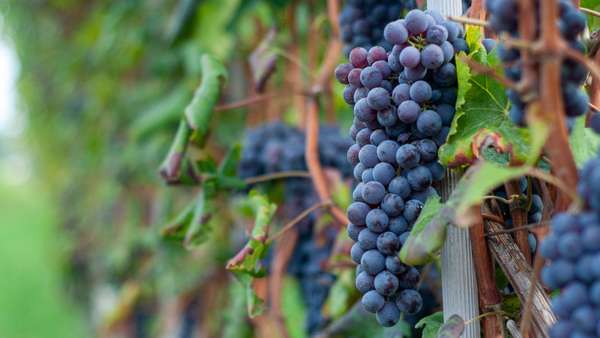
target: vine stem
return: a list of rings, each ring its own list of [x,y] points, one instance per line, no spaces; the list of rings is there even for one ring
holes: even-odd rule
[[[477,26],[488,27],[490,23],[484,20],[467,17],[461,16],[447,16],[448,20],[460,23]]]
[[[329,201],[318,203],[307,209],[302,212],[287,223],[274,235],[271,238],[271,240],[276,240],[280,238],[284,234],[292,228],[306,217],[312,212],[318,209],[331,206],[333,202]]]
[[[590,9],[582,7],[579,7],[579,8],[582,12],[593,16],[600,17],[600,12]]]
[[[305,102],[306,110],[306,137],[305,156],[308,168],[317,194],[322,202],[331,201],[331,195],[328,186],[326,177],[320,163],[318,147],[319,131],[319,106],[317,96],[322,91],[334,70],[341,52],[341,42],[337,39],[330,39],[327,49],[326,55],[315,83],[311,86],[312,95],[306,98]],[[330,211],[335,220],[341,225],[347,224],[348,220],[344,212],[338,207],[332,204],[330,207]],[[339,6],[338,0],[328,0],[328,12],[330,20],[333,20],[333,25],[336,25]]]
[[[505,87],[513,89],[517,89],[518,87],[517,83],[507,78],[503,75],[498,73],[495,69],[486,65],[480,63],[466,56],[461,56],[460,59],[469,66],[470,69],[477,73],[490,76],[505,86]]]
[[[559,180],[569,187],[576,187],[578,179],[578,174],[574,159],[569,147],[567,130],[564,120],[564,108],[562,97],[560,74],[561,63],[562,59],[558,56],[550,56],[541,59],[540,75],[540,107],[543,118],[549,123],[551,136],[546,141],[545,149],[551,161],[555,164],[553,168]],[[562,40],[560,39],[556,20],[558,13],[558,5],[553,1],[541,1],[541,41],[543,48],[553,55],[559,55]],[[558,211],[567,209],[571,198],[562,194],[556,206]],[[519,21],[531,21],[527,14]]]
[[[218,112],[242,108],[259,103],[265,101],[273,99],[282,98],[288,96],[305,96],[310,94],[301,92],[297,92],[281,91],[282,92],[267,93],[259,95],[256,95],[245,98],[238,101],[227,103],[216,106],[214,110]]]
[[[243,181],[247,184],[254,184],[274,180],[288,178],[311,178],[310,173],[303,171],[283,171],[285,172],[280,172],[269,174],[252,177],[246,179]]]
[[[518,228],[524,226],[527,222],[527,211],[523,208],[519,202],[514,202],[509,205],[510,207],[510,213],[513,220],[513,225]],[[516,242],[528,263],[531,263],[531,251],[529,246],[528,235],[529,234],[525,231],[514,232],[514,235]],[[509,196],[519,195],[521,194],[519,182],[514,180],[505,184],[505,188]]]
[[[494,268],[493,262],[485,238],[484,221],[480,212],[478,222],[469,228],[474,263],[477,280],[479,301],[481,310],[484,314],[480,316],[481,320],[484,337],[491,338],[502,337],[502,317],[494,313],[500,308],[501,300],[501,296],[496,286]],[[481,206],[479,205],[474,209],[481,211]]]

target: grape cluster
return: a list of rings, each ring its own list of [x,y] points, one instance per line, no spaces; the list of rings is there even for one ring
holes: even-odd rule
[[[306,308],[306,331],[310,334],[316,333],[326,325],[327,321],[321,313],[331,287],[335,281],[335,276],[325,269],[324,264],[329,256],[334,244],[336,232],[319,233],[319,244],[314,240],[317,218],[313,213],[297,223],[295,227],[298,231],[298,240],[288,267],[288,272],[298,280]],[[304,155],[305,136],[300,130],[278,122],[264,124],[247,132],[238,173],[239,177],[246,178],[283,171],[300,170],[307,170]],[[338,169],[343,177],[352,177],[352,167],[347,163],[345,153],[352,142],[351,138],[341,136],[339,129],[334,126],[321,126],[319,141],[320,160],[323,166]],[[283,212],[287,219],[291,219],[316,203],[318,199],[308,178],[287,178],[283,185]]]
[[[403,10],[408,10],[416,8],[416,4],[414,0],[347,0],[339,16],[340,32],[342,41],[344,42],[344,54],[348,55],[351,49],[357,47],[370,48],[373,46],[378,45],[390,50],[392,45],[383,38],[383,31],[386,24],[397,19],[401,16]]]
[[[248,131],[244,140],[242,156],[238,170],[238,175],[243,178],[247,178],[262,175],[284,171],[307,170],[304,154],[305,136],[299,129],[291,127],[281,122],[271,122],[257,127]],[[323,166],[339,169],[343,176],[347,177],[352,175],[352,167],[347,163],[344,153],[352,142],[348,137],[342,137],[337,126],[322,126],[319,135],[319,153],[321,162]]]
[[[552,301],[552,308],[559,320],[550,330],[550,336],[554,338],[571,337],[600,337],[600,158],[596,158],[587,163],[582,171],[578,188],[579,193],[586,203],[584,210],[576,213],[562,213],[555,216],[552,221],[551,232],[541,244],[540,249],[543,256],[550,260],[550,264],[542,269],[542,279],[546,285],[553,289],[560,289],[560,293]]]
[[[586,67],[579,63],[569,59],[563,61],[561,68],[561,80],[562,94],[567,120],[571,121],[575,118],[586,113],[588,109],[589,99],[585,91],[580,88],[586,79],[588,74]],[[571,48],[581,52],[585,52],[585,46],[580,39],[581,33],[586,29],[586,17],[574,6],[570,0],[549,0],[548,1],[558,1],[560,16],[557,23],[562,37],[566,40]],[[492,29],[499,33],[505,33],[512,37],[519,37],[518,25],[519,9],[518,0],[489,0],[485,2],[490,15],[489,19]],[[519,81],[522,75],[522,62],[519,49],[510,48],[501,43],[498,47],[498,55],[504,65],[505,76],[510,80]],[[527,103],[523,101],[521,96],[514,89],[507,89],[507,95],[511,102],[510,117],[513,122],[521,126],[525,125],[525,114]],[[535,13],[527,13],[535,16],[537,24],[536,32],[539,36],[540,8],[540,0],[535,3]],[[534,66],[538,67],[539,63]]]
[[[422,298],[415,289],[419,276],[418,270],[401,263],[397,256],[428,197],[437,193],[431,183],[443,179],[444,169],[437,161],[438,147],[445,143],[455,111],[456,93],[456,69],[453,61],[456,51],[468,51],[462,27],[446,20],[436,11],[411,10],[404,19],[389,23],[384,30],[384,38],[393,46],[390,53],[378,45],[370,49],[356,48],[349,53],[349,63],[339,65],[335,72],[336,79],[346,86],[343,95],[346,102],[354,107],[354,121],[349,133],[355,142],[347,151],[348,160],[354,167],[354,176],[358,183],[353,192],[353,202],[348,209],[348,234],[356,242],[351,248],[351,257],[357,264],[356,288],[363,294],[362,303],[365,309],[376,314],[380,325],[392,326],[399,320],[400,312],[415,313],[422,305]]]

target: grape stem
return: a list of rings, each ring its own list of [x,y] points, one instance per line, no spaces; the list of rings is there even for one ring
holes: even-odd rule
[[[461,61],[467,64],[469,67],[471,69],[477,73],[490,76],[508,88],[516,90],[518,89],[518,84],[500,74],[493,68],[475,61],[468,57],[463,55],[464,56],[460,56]]]
[[[306,111],[306,135],[305,158],[315,189],[320,200],[324,203],[331,200],[331,196],[325,175],[320,163],[318,147],[319,129],[319,112],[318,95],[326,88],[331,75],[336,67],[341,51],[341,40],[337,39],[330,39],[326,52],[325,58],[323,62],[315,83],[311,86],[312,95],[307,97],[305,101]],[[349,222],[344,212],[337,206],[330,204],[330,213],[341,227]],[[329,19],[335,22],[338,15],[338,0],[328,0],[327,4],[328,8]]]
[[[526,224],[527,220],[527,211],[523,207],[521,203],[511,203],[510,208],[510,213],[513,220],[514,227],[519,228]],[[531,251],[529,245],[528,237],[528,233],[524,231],[520,231],[515,233],[515,238],[516,242],[528,263],[531,264]],[[511,196],[515,195],[520,196],[520,186],[519,182],[515,180],[505,183],[505,187],[507,194]]]
[[[285,95],[307,96],[309,94],[302,92],[289,92],[289,89],[284,92],[267,93],[260,95],[251,96],[234,102],[227,103],[220,105],[216,106],[214,110],[218,112],[242,108],[262,102],[274,99],[285,97]]]
[[[600,12],[590,9],[582,7],[579,7],[579,8],[582,12],[596,17],[600,17]]]
[[[473,18],[461,16],[447,16],[447,19],[456,22],[477,26],[487,27],[489,26],[489,22],[487,21]]]
[[[550,136],[546,141],[545,150],[555,166],[553,169],[558,179],[568,187],[577,187],[578,174],[573,155],[570,149],[567,130],[564,117],[564,106],[562,98],[561,79],[561,66],[562,60],[560,56],[561,51],[567,55],[573,52],[560,37],[560,33],[556,24],[558,13],[558,5],[552,1],[541,1],[541,41],[542,50],[548,51],[550,55],[556,57],[541,57],[540,76],[540,98],[539,102],[543,118],[550,125]],[[570,202],[575,201],[562,194],[556,206],[557,211],[565,210]],[[532,21],[529,15],[530,11],[520,17],[520,23]],[[526,333],[529,324],[521,322],[521,331]],[[580,52],[574,55],[581,56]],[[583,63],[588,66],[588,62]]]
[[[254,184],[273,180],[289,178],[311,178],[310,173],[303,171],[282,171],[284,172],[279,172],[263,175],[248,178],[243,181],[247,184]]]
[[[318,209],[323,208],[330,207],[333,203],[331,201],[321,202],[316,204],[305,210],[299,214],[290,221],[283,226],[276,234],[271,237],[272,241],[279,239],[281,236],[291,229],[306,217],[312,212]]]
[[[512,233],[539,228],[548,227],[548,226],[550,222],[548,221],[544,221],[534,224],[530,224],[517,227],[514,227],[510,229],[506,229],[492,232],[486,232],[485,237],[501,235],[501,234],[505,234]]]

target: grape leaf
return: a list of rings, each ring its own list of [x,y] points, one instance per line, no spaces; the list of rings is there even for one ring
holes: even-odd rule
[[[162,96],[150,105],[148,109],[140,113],[140,117],[135,120],[130,129],[131,137],[135,140],[140,140],[153,133],[162,130],[165,126],[176,123],[179,119],[183,110],[191,97],[191,92],[185,85],[181,85],[173,89],[167,96]]]
[[[440,162],[451,167],[472,164],[479,156],[480,149],[492,146],[500,152],[509,152],[516,161],[525,162],[528,156],[528,135],[527,130],[518,128],[511,122],[507,114],[509,105],[503,85],[490,76],[473,73],[467,64],[461,58],[466,55],[462,53],[456,57],[456,63],[458,82],[458,88],[455,118],[451,125],[447,143],[441,147],[439,152]],[[488,55],[480,43],[481,34],[478,28],[468,26],[467,33],[467,39],[471,50],[469,57],[475,61],[493,68],[502,73],[501,66],[495,51]]]
[[[204,242],[208,237],[210,230],[209,222],[211,218],[211,214],[206,210],[211,210],[210,205],[209,195],[203,188],[197,196],[192,217],[187,229],[183,243],[186,248],[190,249]]]
[[[441,204],[439,198],[430,198],[425,205],[418,220],[413,228],[409,237],[400,252],[400,259],[405,263],[411,265],[423,265],[434,259],[444,244],[447,226],[451,223],[461,227],[470,227],[476,219],[470,217],[472,208],[480,204],[484,197],[490,193],[496,187],[509,180],[520,177],[528,173],[531,168],[527,166],[517,167],[502,166],[492,162],[479,162],[468,170],[461,179],[445,204]]]
[[[468,170],[459,182],[446,204],[455,212],[454,220],[457,226],[463,227],[467,227],[472,224],[472,220],[468,217],[469,211],[472,207],[480,204],[484,197],[490,193],[493,189],[510,180],[518,178],[527,174],[531,168],[527,166],[515,167],[502,166],[491,162],[480,162]]]
[[[443,312],[437,312],[421,319],[415,326],[416,329],[422,329],[422,338],[436,338],[438,332],[440,328],[444,323],[443,318]]]
[[[270,202],[267,197],[253,190],[250,193],[246,201],[244,207],[250,209],[255,218],[253,230],[247,243],[227,264],[226,268],[234,273],[237,279],[245,285],[249,317],[254,317],[261,313],[263,309],[263,301],[256,295],[252,286],[253,278],[265,276],[265,272],[259,261],[266,256],[269,247],[268,234],[269,226],[276,210],[276,205]]]
[[[161,234],[164,238],[169,239],[177,240],[178,241],[183,239],[187,230],[187,225],[190,223],[193,216],[194,207],[195,203],[192,201],[177,215],[164,226],[161,230]]]
[[[226,176],[230,177],[232,176],[236,176],[238,163],[240,159],[241,155],[241,145],[238,143],[231,148],[227,154],[223,159],[219,165],[218,172],[219,176]]]
[[[190,26],[194,21],[196,14],[197,8],[201,1],[199,0],[180,0],[169,22],[166,34],[167,40],[172,43],[180,39],[189,30]]]
[[[414,225],[406,242],[402,247],[400,254],[401,261],[410,265],[422,265],[432,260],[442,246],[446,236],[446,225],[452,220],[442,216],[450,214],[441,202],[439,196],[428,198],[417,220]]]
[[[331,288],[326,303],[326,307],[328,310],[328,314],[334,319],[340,318],[348,311],[352,304],[354,294],[356,289],[355,286],[355,277],[353,269],[342,269],[337,275],[336,281]]]
[[[238,283],[229,283],[229,301],[224,315],[225,319],[223,322],[224,324],[222,335],[223,338],[251,338],[252,336],[251,328],[247,319],[246,310],[246,305],[245,301],[246,291],[242,285]]]
[[[590,31],[593,31],[599,28],[600,28],[600,19],[597,17],[593,15],[587,14],[588,24]],[[600,0],[582,0],[581,3],[581,7],[596,10],[600,9]]]
[[[209,127],[213,114],[213,108],[220,96],[221,88],[224,84],[227,78],[227,71],[222,63],[210,55],[204,54],[201,59],[202,71],[202,80],[200,85],[195,92],[192,100],[185,109],[185,118],[188,124],[193,131],[190,139],[198,145],[203,145],[208,132]]]
[[[251,210],[255,218],[253,229],[248,242],[227,264],[227,269],[232,271],[251,275],[254,277],[261,277],[265,274],[260,264],[260,259],[266,255],[269,244],[268,239],[268,234],[269,226],[276,209],[276,205],[270,202],[267,197],[254,190],[249,193],[245,206]]]
[[[579,168],[590,159],[596,157],[600,144],[600,137],[590,129],[585,127],[585,122],[586,116],[582,116],[577,118],[570,136],[570,145],[576,163]]]
[[[288,332],[289,332],[290,338],[306,338],[306,333],[302,325],[297,325],[297,323],[304,323],[306,315],[305,305],[301,288],[298,282],[293,278],[287,276],[284,280],[282,299],[282,310]]]

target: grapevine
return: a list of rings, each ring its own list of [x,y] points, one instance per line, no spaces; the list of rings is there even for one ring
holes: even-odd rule
[[[284,0],[68,1],[5,1],[0,3],[0,71],[7,75],[0,87],[0,230],[0,265],[3,269],[0,329],[3,337],[174,337],[273,338],[400,337],[413,338],[600,337],[600,1],[594,0],[363,0],[291,1]]]

